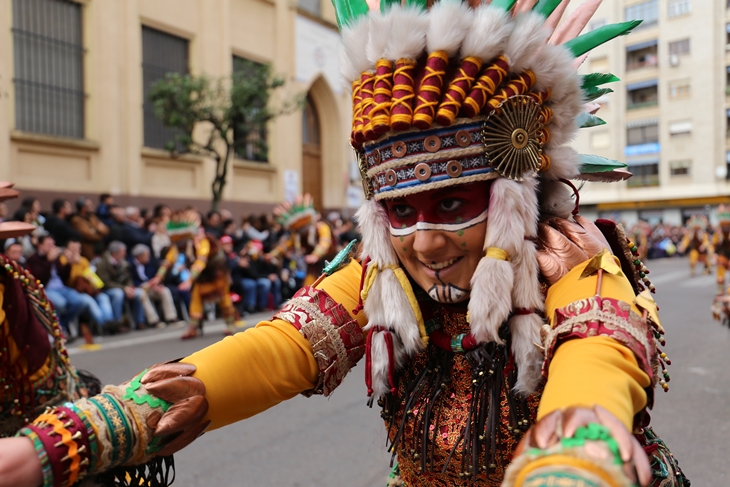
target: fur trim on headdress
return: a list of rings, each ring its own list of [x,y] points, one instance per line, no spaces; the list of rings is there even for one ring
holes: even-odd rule
[[[578,175],[580,166],[579,155],[575,150],[567,146],[549,147],[545,149],[545,153],[550,157],[551,163],[550,171],[544,173],[543,179],[551,179],[555,180],[562,179],[571,179]]]
[[[397,334],[392,333],[393,351],[393,355],[391,356],[386,343],[385,336],[387,332],[379,331],[373,331],[372,342],[370,376],[374,398],[379,398],[390,391],[390,383],[388,375],[390,364],[390,360],[393,360],[396,370],[403,366],[406,355],[403,346]],[[368,325],[366,329],[367,332],[372,325]]]
[[[530,13],[517,15],[514,22],[515,27],[506,44],[505,48],[505,52],[510,62],[510,71],[519,73],[528,68],[531,61],[545,44],[547,38],[550,34],[550,31],[544,27],[544,18],[537,14]]]
[[[509,14],[500,9],[491,7],[488,5],[481,5],[474,10],[471,29],[467,33],[461,47],[461,57],[472,56],[479,57],[482,61],[486,62],[490,61],[504,50],[505,43],[512,31],[512,23],[509,22]]]
[[[343,28],[341,34],[342,38],[343,52],[342,59],[348,60],[340,66],[342,66],[342,76],[348,86],[355,79],[359,79],[361,73],[367,70],[371,67],[366,52],[363,47],[368,43],[370,24],[365,17],[357,21],[354,25]]]
[[[559,181],[544,180],[541,182],[540,197],[540,210],[543,215],[554,216],[565,219],[569,219],[575,207],[575,202],[572,190],[566,185]]]
[[[384,15],[376,12],[370,14],[370,28],[368,40],[366,47],[366,54],[370,65],[375,65],[377,61],[384,57],[392,28],[392,17],[391,10]]]
[[[403,25],[409,26],[406,28],[393,28],[389,34],[389,39],[385,54],[385,58],[395,61],[402,59],[414,59],[421,55],[426,45],[426,34],[429,24],[429,19],[424,11],[411,7],[402,7],[399,5],[393,5],[390,12],[392,25],[396,26]]]
[[[450,58],[457,52],[466,34],[469,30],[472,22],[472,14],[467,3],[451,0],[445,0],[437,3],[432,7],[429,15],[430,19],[427,35],[427,49],[429,53],[437,51],[445,51]]]

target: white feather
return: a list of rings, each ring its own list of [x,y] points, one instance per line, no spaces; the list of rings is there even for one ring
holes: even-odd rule
[[[569,219],[575,206],[575,202],[572,191],[568,186],[561,182],[556,180],[543,180],[541,183],[540,204],[540,208],[542,216],[556,216],[565,219]]]
[[[390,242],[390,225],[387,216],[386,211],[381,204],[373,200],[367,200],[358,210],[356,214],[356,218],[362,237],[362,251],[361,258],[369,257],[373,263],[382,267],[392,265],[398,265],[398,258]]]
[[[423,52],[426,46],[426,34],[429,24],[429,19],[427,14],[420,9],[408,7],[402,7],[399,5],[395,5],[391,7],[392,25],[394,27],[389,34],[388,44],[385,54],[385,58],[395,61],[402,59],[417,59]]]
[[[545,44],[550,31],[544,27],[544,18],[536,13],[531,13],[518,14],[514,19],[515,26],[505,46],[505,52],[510,62],[510,71],[517,73],[524,71],[529,65],[531,60]]]
[[[550,168],[544,175],[550,179],[571,179],[579,174],[579,169],[580,165],[579,158],[579,154],[573,149],[567,146],[563,146],[546,150],[545,152],[551,159]]]
[[[551,97],[555,99],[563,99],[570,90],[570,86],[562,86],[563,83],[577,77],[576,71],[572,66],[572,62],[573,58],[565,48],[548,44],[542,47],[537,56],[535,56],[529,66],[536,76],[535,91],[542,91],[547,88],[551,88]]]
[[[392,19],[391,10],[383,14],[376,12],[369,13],[370,28],[368,41],[366,47],[367,58],[371,67],[375,66],[376,62],[384,56],[392,28]]]
[[[483,62],[488,62],[503,52],[506,41],[512,31],[513,26],[508,13],[500,9],[491,7],[487,5],[481,5],[474,10],[473,15],[472,25],[465,37],[461,47],[461,57],[474,56],[480,58]]]
[[[442,0],[434,5],[429,12],[429,25],[427,33],[427,49],[429,53],[444,50],[450,58],[456,54],[467,32],[470,28],[472,20],[468,5],[460,1],[448,0]]]
[[[350,82],[359,77],[361,73],[372,67],[367,58],[366,51],[362,48],[368,43],[370,24],[368,16],[364,16],[351,26],[344,26],[342,30],[342,41],[346,57],[349,61],[350,67],[357,75],[351,77]],[[350,73],[343,72],[343,75],[348,76]]]
[[[530,315],[516,315],[511,318],[509,323],[512,340],[511,349],[516,361],[518,372],[518,379],[515,387],[515,391],[527,394],[534,392],[540,383],[543,358],[542,354],[537,347],[541,342],[540,330],[543,323],[539,315],[532,314]]]

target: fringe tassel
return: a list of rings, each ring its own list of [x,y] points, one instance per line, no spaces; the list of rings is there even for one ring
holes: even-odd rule
[[[103,487],[137,487],[141,486],[150,487],[168,487],[175,481],[175,473],[174,460],[172,456],[165,457],[156,457],[145,464],[134,466],[120,466],[97,476],[94,480],[97,484]]]

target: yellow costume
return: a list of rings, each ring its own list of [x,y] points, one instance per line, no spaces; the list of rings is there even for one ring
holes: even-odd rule
[[[689,231],[683,238],[678,247],[681,252],[688,252],[691,276],[695,276],[695,266],[700,261],[704,266],[704,274],[710,273],[710,257],[712,253],[709,236],[704,229],[706,226],[706,221],[698,217],[693,217],[689,222]]]

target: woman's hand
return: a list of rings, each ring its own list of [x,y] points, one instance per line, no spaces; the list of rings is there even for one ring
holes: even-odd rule
[[[10,438],[0,439],[0,487],[37,487],[41,485],[43,481],[41,466],[40,462],[36,454],[32,441],[25,437],[19,437],[15,438]]]

